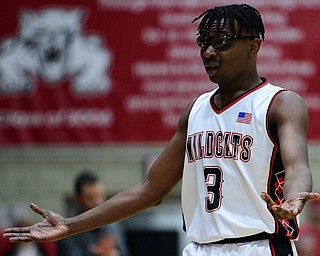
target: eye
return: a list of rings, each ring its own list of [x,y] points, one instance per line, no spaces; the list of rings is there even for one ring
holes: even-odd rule
[[[226,46],[228,46],[230,44],[230,40],[227,37],[223,36],[219,36],[212,38],[212,42],[215,47],[216,48],[220,48]]]
[[[208,44],[208,42],[207,38],[206,38],[202,36],[198,36],[197,38],[197,42],[198,46],[202,48],[206,48]]]

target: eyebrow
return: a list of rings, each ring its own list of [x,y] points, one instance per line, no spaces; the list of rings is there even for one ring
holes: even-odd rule
[[[211,29],[207,32],[209,32],[208,35],[210,35],[210,33],[216,34],[213,36],[226,35],[230,35],[231,37],[230,32],[232,31],[228,31],[228,30],[224,28],[220,30],[218,29],[211,30]]]

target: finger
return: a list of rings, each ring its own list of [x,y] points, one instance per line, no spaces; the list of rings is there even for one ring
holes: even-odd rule
[[[291,210],[292,217],[294,217],[298,215],[302,210],[302,207],[301,206],[297,206],[292,209]]]
[[[10,237],[9,240],[9,242],[14,243],[29,242],[33,241],[34,240],[29,237]]]
[[[3,231],[3,233],[4,231],[3,236],[8,236],[8,234],[15,233],[26,233],[30,232],[30,227],[16,227],[12,228],[8,228]]]
[[[275,211],[278,207],[279,209],[279,207],[272,199],[267,193],[263,192],[261,194],[262,199],[268,204],[268,206],[272,208],[272,207],[275,208]]]
[[[22,242],[29,242],[33,241],[33,239],[27,236],[12,236],[9,238],[9,242],[17,243]]]
[[[35,204],[33,203],[31,203],[30,206],[31,209],[36,213],[40,215],[41,215],[45,220],[48,215],[47,211],[45,209],[41,208]]]
[[[27,242],[35,240],[32,238],[31,233],[30,227],[25,228],[25,227],[17,228],[10,228],[5,230],[3,234],[3,237],[11,242]]]
[[[292,211],[288,210],[277,204],[276,204],[268,194],[264,192],[262,192],[261,195],[262,199],[266,202],[272,211],[276,214],[279,219],[290,219],[294,217],[292,214]]]
[[[302,193],[301,192],[300,197],[303,197],[306,201],[313,200],[319,200],[320,198],[320,194],[318,193]]]

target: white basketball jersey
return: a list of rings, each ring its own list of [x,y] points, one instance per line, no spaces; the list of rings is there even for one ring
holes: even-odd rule
[[[277,222],[265,203],[260,196],[263,191],[268,193],[276,203],[283,203],[283,193],[284,171],[279,150],[268,134],[267,120],[268,110],[276,94],[284,89],[271,85],[265,79],[263,83],[237,98],[222,109],[218,109],[213,102],[213,96],[218,89],[200,96],[194,104],[191,110],[188,123],[185,160],[182,187],[182,207],[187,235],[190,240],[200,243],[208,243],[221,240],[225,238],[235,238],[253,235],[261,232],[274,233],[284,232],[290,239],[297,235],[297,220]]]

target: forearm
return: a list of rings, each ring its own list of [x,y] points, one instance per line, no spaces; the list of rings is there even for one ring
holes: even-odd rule
[[[67,227],[69,228],[69,235],[71,235],[100,227],[126,218],[138,213],[145,209],[157,204],[163,199],[182,178],[182,173],[184,160],[185,144],[186,121],[189,113],[187,111],[183,119],[179,121],[179,127],[174,136],[160,155],[151,167],[145,180],[123,191],[96,207],[84,213],[66,220]]]
[[[68,225],[70,234],[71,235],[90,230],[115,222],[124,219],[140,212],[143,210],[152,206],[161,199],[161,194],[150,194],[149,190],[145,188],[143,181],[123,191],[106,201],[100,205],[86,212],[71,218],[66,219],[66,224]]]
[[[310,171],[308,167],[299,167],[301,168],[297,168],[297,170],[287,171],[286,172],[284,188],[284,195],[286,199],[290,198],[293,195],[302,192],[311,192],[312,190],[312,176]]]

